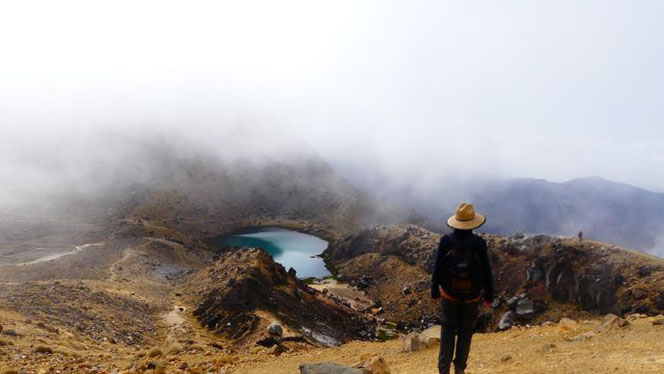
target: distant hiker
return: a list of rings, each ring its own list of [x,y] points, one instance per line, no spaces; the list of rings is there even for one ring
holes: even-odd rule
[[[583,241],[583,231],[579,231],[578,233],[578,237],[579,241]]]
[[[454,374],[463,374],[466,367],[478,313],[479,303],[483,298],[485,306],[490,306],[494,296],[492,272],[487,253],[487,245],[484,239],[471,232],[485,223],[486,217],[476,213],[472,204],[462,203],[457,209],[455,215],[448,219],[447,225],[454,229],[454,233],[442,236],[439,244],[432,279],[431,297],[437,302],[442,301],[442,322],[440,350],[438,362],[439,373],[449,373],[455,347],[456,336],[456,355],[454,359]]]

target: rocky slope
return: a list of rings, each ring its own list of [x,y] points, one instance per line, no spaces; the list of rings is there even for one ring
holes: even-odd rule
[[[490,257],[493,267],[497,294],[501,298],[493,310],[483,311],[480,327],[496,328],[501,317],[511,311],[508,319],[523,323],[535,323],[558,318],[563,315],[585,316],[589,313],[602,314],[612,312],[618,314],[637,313],[656,314],[664,310],[664,260],[641,254],[603,243],[545,236],[525,236],[503,237],[484,235],[488,243]],[[326,252],[326,257],[337,268],[341,277],[365,289],[370,297],[382,303],[386,319],[417,327],[437,320],[437,306],[431,304],[429,296],[429,281],[436,249],[440,236],[413,225],[378,226],[359,231],[330,247]]]
[[[395,373],[426,372],[434,367],[435,349],[400,354],[400,343],[349,343],[337,348],[315,348],[321,346],[370,338],[375,314],[389,322],[400,322],[402,330],[419,329],[437,321],[439,307],[429,301],[429,275],[433,250],[440,236],[413,225],[378,226],[361,230],[332,245],[326,255],[337,268],[341,278],[355,283],[376,303],[371,314],[356,312],[322,292],[311,290],[258,250],[244,250],[219,253],[216,260],[209,251],[161,237],[141,236],[124,238],[129,235],[147,235],[147,230],[128,225],[130,229],[107,241],[86,246],[80,251],[45,262],[2,267],[0,297],[0,368],[81,372],[214,372],[259,373],[271,370],[293,373],[301,363],[327,360],[350,364],[376,354],[382,355]],[[581,320],[611,311],[622,315],[638,312],[657,315],[662,309],[662,261],[606,244],[540,236],[504,238],[487,235],[501,302],[494,310],[484,310],[480,326],[488,329],[507,328],[505,333],[477,335],[477,354],[472,357],[473,372],[556,372],[554,363],[565,358],[565,371],[577,367],[602,372],[618,369],[647,371],[658,369],[659,361],[639,361],[627,367],[622,355],[625,351],[646,359],[663,337],[647,318],[620,332],[577,338],[595,325],[582,323],[572,332],[560,332],[544,322],[570,317]],[[604,361],[582,355],[590,348],[617,359]],[[508,313],[511,324],[525,326],[545,323],[544,327],[524,330],[504,324]],[[555,344],[543,359],[538,354],[543,344]],[[505,338],[516,348],[505,353]],[[274,320],[280,324],[280,333],[269,327]],[[513,357],[502,362],[504,353]],[[620,343],[627,348],[615,350]],[[381,329],[394,329],[386,324]]]
[[[141,373],[150,368],[152,372],[172,372],[179,368],[188,372],[225,372],[234,362],[260,356],[267,357],[324,346],[338,345],[353,340],[371,339],[375,328],[374,321],[322,293],[304,285],[262,250],[254,249],[221,253],[216,261],[208,251],[194,250],[179,243],[158,238],[147,237],[139,240],[116,239],[67,256],[40,263],[3,268],[0,292],[0,369],[73,373],[126,371]],[[269,327],[275,320],[280,327]],[[8,278],[21,279],[11,283]]]
[[[193,314],[201,324],[234,342],[234,346],[239,347],[258,343],[271,347],[281,341],[267,331],[270,323],[276,322],[287,331],[289,341],[304,341],[314,345],[333,346],[352,340],[371,339],[375,330],[372,322],[352,310],[304,284],[293,275],[287,273],[283,266],[274,262],[269,254],[259,249],[239,249],[234,251],[221,253],[218,259],[211,267],[207,267],[193,275],[181,288],[190,305],[194,305]]]
[[[573,321],[552,325],[515,328],[500,333],[476,334],[473,338],[467,373],[659,373],[664,370],[664,360],[660,354],[664,346],[664,326],[653,324],[664,318],[646,318],[642,316],[628,317],[629,325],[623,327],[615,326],[605,331],[600,329],[603,320],[599,319]],[[237,373],[265,374],[298,373],[301,365],[330,362],[350,367],[364,362],[373,357],[382,357],[390,374],[436,373],[438,345],[413,352],[403,352],[402,342],[396,340],[383,343],[353,342],[338,349],[320,349],[284,355],[276,358],[260,357],[237,365],[232,372]],[[368,372],[379,374],[389,373],[383,369]]]

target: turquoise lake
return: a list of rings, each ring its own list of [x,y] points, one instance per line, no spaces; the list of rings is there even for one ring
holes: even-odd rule
[[[328,247],[328,242],[318,237],[282,228],[268,227],[247,230],[242,232],[218,238],[215,243],[221,246],[229,245],[235,247],[259,247],[271,254],[275,261],[281,264],[287,269],[291,267],[296,270],[298,279],[312,277],[322,278],[330,275],[322,258],[316,257]]]

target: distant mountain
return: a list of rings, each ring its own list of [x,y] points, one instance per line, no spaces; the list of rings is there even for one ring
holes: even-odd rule
[[[533,179],[520,179],[488,185],[474,193],[472,199],[480,209],[489,216],[485,230],[497,234],[508,234],[518,230],[533,233],[544,232],[572,236],[582,230],[586,237],[613,243],[631,248],[646,250],[655,247],[657,239],[664,231],[664,194],[655,193],[622,183],[618,183],[595,177],[575,179],[564,183],[557,183]]]
[[[419,184],[383,187],[389,183],[362,183],[368,180],[350,180],[369,190],[374,190],[383,201],[403,204],[430,220],[424,226],[437,232],[445,227],[445,220],[462,200],[473,202],[477,210],[487,215],[487,223],[480,231],[503,235],[510,235],[518,231],[529,233],[545,233],[557,235],[575,236],[581,229],[586,237],[616,244],[627,247],[664,255],[664,249],[661,241],[664,236],[664,194],[652,192],[626,184],[614,182],[597,177],[578,178],[561,184],[540,179],[469,180],[450,178],[445,180],[429,181],[426,186]]]
[[[538,179],[514,179],[499,181],[487,181],[459,186],[446,185],[438,191],[423,193],[400,194],[408,197],[408,205],[431,220],[429,227],[440,229],[446,216],[452,213],[460,201],[472,201],[477,209],[487,216],[487,222],[480,231],[507,236],[518,231],[529,233],[545,233],[557,235],[574,236],[580,231],[584,232],[585,237],[612,243],[630,248],[654,252],[660,238],[664,237],[664,194],[652,192],[623,183],[619,183],[596,177],[586,177],[559,183]]]

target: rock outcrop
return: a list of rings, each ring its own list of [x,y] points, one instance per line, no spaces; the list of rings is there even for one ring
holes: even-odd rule
[[[580,319],[583,314],[616,314],[641,313],[656,315],[664,309],[664,261],[604,243],[543,235],[504,237],[482,234],[487,241],[490,260],[493,266],[496,293],[506,304],[496,303],[489,323],[483,323],[490,329],[496,328],[502,319],[502,328],[508,328],[513,323],[540,323],[561,318],[568,305],[583,312],[575,312]],[[441,236],[413,225],[383,225],[361,230],[330,246],[324,255],[338,270],[342,279],[361,285],[372,299],[381,301],[386,319],[418,328],[439,320],[439,308],[430,302],[429,285],[435,254]],[[404,292],[404,284],[410,285],[409,292]],[[515,314],[506,314],[509,309]]]
[[[193,313],[203,325],[240,344],[253,343],[262,339],[274,343],[265,345],[272,346],[289,337],[298,336],[314,344],[327,346],[340,344],[351,339],[358,340],[372,338],[375,327],[372,322],[348,307],[303,284],[300,280],[287,273],[283,266],[274,262],[270,255],[260,249],[247,249],[222,253],[212,267],[205,268],[192,276],[187,288],[193,289],[189,294],[192,304],[197,306]],[[273,318],[282,322],[270,324]],[[264,315],[273,316],[268,320]]]

